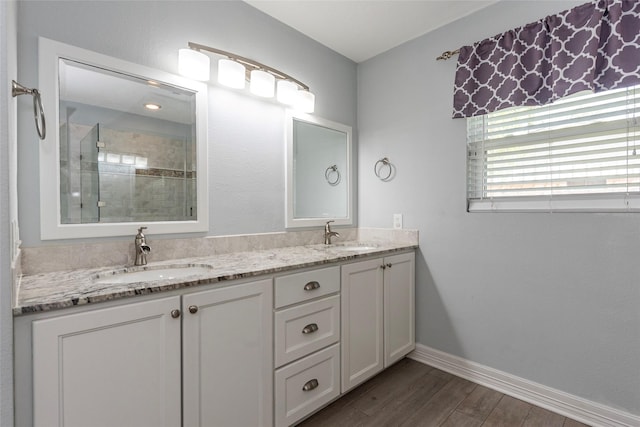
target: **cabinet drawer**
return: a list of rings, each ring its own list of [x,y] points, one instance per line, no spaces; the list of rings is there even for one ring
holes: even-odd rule
[[[294,423],[340,395],[340,348],[338,343],[326,349],[320,351],[280,369],[275,371],[275,416],[276,426],[286,426]]]
[[[338,341],[340,337],[340,298],[338,294],[318,301],[314,301],[276,312],[275,317],[275,359],[277,367],[288,363]]]
[[[275,309],[325,295],[340,291],[340,267],[333,267],[315,270],[279,277],[275,279]]]

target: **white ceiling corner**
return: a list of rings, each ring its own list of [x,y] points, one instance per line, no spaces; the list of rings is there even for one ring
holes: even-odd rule
[[[245,0],[245,2],[357,63],[362,62],[388,50],[492,4],[499,0],[327,0]]]

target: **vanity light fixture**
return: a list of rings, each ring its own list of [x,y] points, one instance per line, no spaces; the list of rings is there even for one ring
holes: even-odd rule
[[[218,61],[218,82],[226,86],[238,89],[244,89],[247,80],[250,84],[249,88],[252,93],[261,97],[270,98],[275,94],[278,101],[306,113],[314,113],[315,96],[304,83],[278,70],[255,61],[229,52],[188,41],[188,48],[179,49],[179,73],[183,76],[197,80],[208,81],[210,77],[210,64],[209,57],[204,52],[220,55],[224,57]]]
[[[159,110],[162,108],[161,105],[153,103],[145,103],[144,106],[146,109],[154,111]]]

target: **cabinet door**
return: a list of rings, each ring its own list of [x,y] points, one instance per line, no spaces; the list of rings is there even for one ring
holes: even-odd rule
[[[131,426],[136,427],[179,426],[181,418],[180,344],[180,318],[171,318],[171,311],[180,307],[180,297],[170,297],[157,300],[130,304],[42,320],[33,321],[33,340],[34,426],[95,427]]]
[[[341,360],[342,372],[342,389],[343,393],[364,381],[383,369],[383,286],[382,259],[375,259],[342,266],[341,315],[341,327],[343,343]]]
[[[185,427],[208,427],[217,426],[234,427],[267,426],[272,425],[273,383],[272,280],[254,282],[183,295],[183,419]]]
[[[384,362],[385,368],[402,358],[411,351],[415,349],[415,255],[413,252],[386,257],[384,261],[385,265],[384,274]]]

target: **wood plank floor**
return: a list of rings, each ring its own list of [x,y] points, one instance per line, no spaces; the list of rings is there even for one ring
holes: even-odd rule
[[[324,409],[299,424],[300,427],[313,427],[362,426],[367,427],[388,426],[495,427],[499,426],[508,427],[514,426],[531,427],[585,427],[584,424],[527,403],[413,360],[404,359],[350,392]]]

